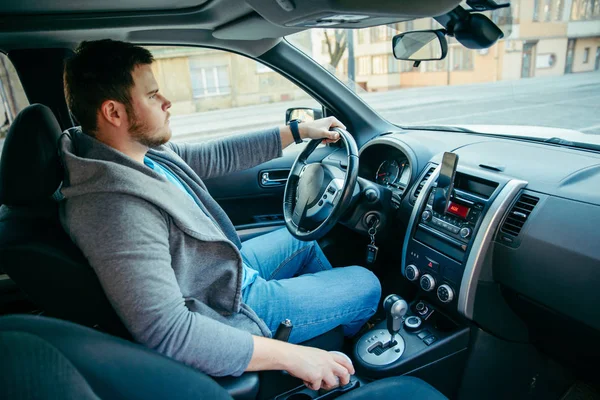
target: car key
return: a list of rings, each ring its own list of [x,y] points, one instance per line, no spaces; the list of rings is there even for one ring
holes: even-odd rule
[[[378,248],[375,244],[370,244],[367,246],[366,259],[367,264],[373,264],[377,258]]]
[[[369,265],[373,264],[376,260],[378,252],[378,248],[375,244],[375,236],[377,231],[375,227],[374,226],[370,228],[368,232],[371,240],[371,244],[367,245],[366,260],[367,265]]]

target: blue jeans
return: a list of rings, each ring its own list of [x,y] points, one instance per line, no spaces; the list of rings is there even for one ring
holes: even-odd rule
[[[363,267],[353,266],[333,269],[331,265],[316,242],[304,242],[296,239],[284,228],[249,240],[244,242],[241,252],[244,260],[249,267],[258,271],[259,275],[254,282],[245,288],[242,293],[243,301],[253,309],[274,334],[282,320],[291,319],[293,326],[289,341],[293,343],[300,343],[342,325],[346,336],[353,336],[376,311],[381,297],[381,289],[380,282],[374,274]]]

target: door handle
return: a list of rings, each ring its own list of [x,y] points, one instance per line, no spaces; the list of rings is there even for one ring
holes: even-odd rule
[[[283,185],[287,182],[287,178],[273,178],[271,177],[269,172],[263,172],[261,176],[261,184],[264,186],[278,186]]]

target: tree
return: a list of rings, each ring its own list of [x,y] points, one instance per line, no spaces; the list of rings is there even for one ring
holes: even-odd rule
[[[333,33],[333,38],[328,34],[327,30],[324,30],[325,39],[326,41],[328,54],[330,58],[330,64],[333,70],[335,69],[339,63],[347,47],[347,37],[348,31],[351,35],[351,30],[335,29]]]

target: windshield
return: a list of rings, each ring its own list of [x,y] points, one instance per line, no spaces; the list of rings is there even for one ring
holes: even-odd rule
[[[443,130],[445,125],[478,132],[539,138],[558,138],[575,142],[600,144],[600,0],[513,0],[510,7],[484,13],[504,31],[504,37],[490,48],[479,50],[469,50],[453,38],[448,37],[448,52],[445,59],[437,61],[424,61],[415,67],[414,62],[396,60],[392,53],[392,37],[401,32],[443,28],[434,19],[428,18],[357,30],[341,29],[312,29],[289,36],[285,39],[322,65],[356,93],[382,116],[398,126],[426,126],[430,129]]]

